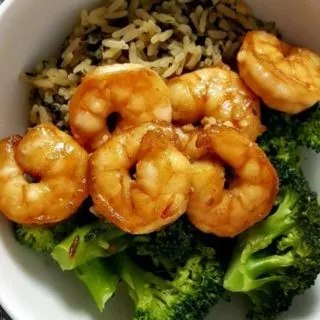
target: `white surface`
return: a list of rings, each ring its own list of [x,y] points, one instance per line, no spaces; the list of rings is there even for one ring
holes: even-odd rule
[[[85,289],[70,274],[61,272],[51,261],[20,247],[13,238],[9,224],[0,217],[0,303],[15,320],[103,320],[130,320],[131,302],[122,292],[112,302],[104,314],[99,314]],[[68,33],[77,16],[79,8],[98,2],[94,0],[6,0],[0,9],[0,137],[24,131],[26,120],[27,87],[19,81],[19,73],[24,70],[31,70],[35,62],[55,51],[57,47]],[[320,28],[320,0],[251,0],[253,7],[260,16],[272,20],[276,20],[285,37],[291,41],[320,50],[319,32]],[[296,299],[292,309],[281,319],[293,319],[315,320],[320,319],[320,303],[316,303],[320,296],[320,282],[317,286],[310,290],[302,297]],[[221,303],[213,311],[208,320],[244,319],[244,311],[239,300],[231,304]],[[320,191],[320,172],[316,165],[320,158],[309,154],[306,167],[308,176],[316,191]]]

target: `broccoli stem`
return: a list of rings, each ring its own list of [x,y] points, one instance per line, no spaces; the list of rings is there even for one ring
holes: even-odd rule
[[[286,194],[286,195],[278,208],[275,213],[270,216],[265,220],[259,223],[253,228],[249,229],[248,231],[239,237],[239,241],[238,248],[244,248],[243,250],[235,250],[236,255],[238,255],[237,259],[234,257],[233,261],[236,260],[240,262],[247,261],[252,254],[253,253],[263,249],[270,245],[275,239],[288,230],[293,226],[294,222],[293,216],[295,212],[295,208],[296,200],[290,193]],[[244,247],[246,243],[252,244],[247,248]],[[238,256],[240,252],[241,257]]]
[[[239,237],[239,242],[234,251],[234,255],[227,271],[224,281],[224,287],[228,290],[234,292],[247,292],[257,288],[269,282],[278,280],[282,277],[276,276],[269,276],[264,278],[258,279],[261,275],[278,268],[288,267],[293,264],[293,257],[291,252],[282,256],[274,255],[266,257],[261,256],[255,257],[255,253],[268,247],[273,241],[292,227],[294,223],[292,217],[295,212],[296,197],[289,191],[282,200],[276,212],[265,220],[258,224],[243,235]]]
[[[119,276],[114,273],[103,259],[95,259],[91,261],[81,265],[73,271],[78,279],[82,281],[89,291],[97,306],[100,312],[102,312],[107,301],[115,294],[119,280]]]
[[[269,272],[275,269],[280,268],[291,266],[294,262],[294,258],[292,252],[288,252],[287,254],[281,256],[279,255],[275,255],[269,256],[262,258],[260,258],[262,257],[249,259],[246,264],[246,271],[248,275],[254,279],[259,277],[264,274]]]
[[[141,269],[125,252],[122,252],[112,257],[112,261],[121,279],[126,283],[129,288],[129,294],[136,304],[140,301],[139,293],[143,298],[146,289],[151,291],[153,290],[147,286],[152,284],[157,286],[157,288],[167,289],[168,287],[164,281],[156,276]],[[153,293],[161,299],[163,297],[159,297],[160,292],[156,289]]]
[[[77,229],[64,240],[55,247],[51,254],[52,258],[57,261],[62,270],[71,270],[87,262],[100,257],[107,257],[112,255],[127,248],[129,241],[129,236],[113,225],[102,222],[96,222]]]
[[[61,264],[75,267],[78,263],[80,265],[73,270],[74,274],[86,286],[100,311],[104,309],[105,304],[115,293],[119,278],[101,258],[96,258],[86,263],[82,263],[100,254],[97,253],[105,254],[106,249],[110,255],[112,246],[114,246],[115,242],[106,242],[104,236],[100,239],[98,235],[104,235],[107,230],[111,232],[106,234],[112,238],[122,234],[119,230],[101,223],[96,223],[80,228],[68,222],[64,222],[52,227],[45,227],[33,226],[15,225],[14,231],[18,241],[22,244],[31,248],[36,251],[50,253],[54,249],[56,257]],[[74,235],[78,239],[88,239],[82,249],[87,249],[86,255],[81,254],[78,258],[76,247],[69,248],[68,254],[72,253],[76,254],[77,260],[64,262],[66,258],[66,247],[62,245],[57,245],[62,238],[70,233],[71,226],[75,230],[72,237],[62,242],[62,244],[71,243],[68,241],[74,241]],[[101,240],[100,245],[105,250],[97,251],[95,240]],[[92,253],[89,249],[93,249]]]

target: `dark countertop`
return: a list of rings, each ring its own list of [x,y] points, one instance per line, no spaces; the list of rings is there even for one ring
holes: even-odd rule
[[[1,307],[0,305],[0,320],[10,320],[10,318],[6,313]]]

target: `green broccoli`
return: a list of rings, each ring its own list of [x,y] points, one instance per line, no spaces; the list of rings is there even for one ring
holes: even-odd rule
[[[308,184],[302,174],[298,170],[295,175],[291,173],[291,182],[282,186],[276,211],[265,220],[256,225],[240,236],[239,241],[234,251],[234,255],[227,271],[224,281],[224,288],[230,291],[246,293],[252,302],[248,316],[252,319],[257,320],[274,319],[278,313],[288,309],[294,296],[302,294],[307,289],[312,286],[320,270],[320,214],[316,194],[311,192]]]
[[[184,264],[190,256],[196,252],[198,245],[200,245],[200,240],[201,236],[199,231],[189,222],[185,215],[174,223],[159,231],[147,235],[137,236],[134,239],[134,246],[136,250],[136,254],[140,256],[150,257],[155,267],[164,267],[169,270],[173,270],[178,267]]]
[[[116,290],[119,278],[110,268],[103,259],[95,259],[79,266],[73,270],[78,279],[80,279],[88,289],[91,295],[100,311],[102,311],[106,303],[114,294]],[[69,234],[77,226],[71,221],[67,221],[58,224],[52,227],[26,226],[17,224],[14,228],[15,235],[20,243],[38,252],[46,252],[50,253],[62,239]]]
[[[75,229],[70,235],[56,246],[52,252],[51,255],[61,268],[63,270],[70,270],[74,269],[82,264],[99,257],[107,257],[127,248],[130,243],[131,236],[125,233],[113,225],[102,221],[96,221],[98,222],[91,223]]]
[[[267,129],[263,135],[258,140],[259,146],[264,150],[268,157],[275,167],[279,176],[281,184],[289,182],[290,184],[291,175],[300,169],[300,156],[299,156],[297,140],[295,138],[294,127],[290,116],[270,109],[266,109],[262,108],[262,114],[263,122]]]
[[[28,225],[14,224],[14,234],[19,243],[34,250],[38,252],[51,252],[58,243],[71,233],[76,226],[72,220],[67,220],[52,227],[45,227]]]
[[[262,120],[267,129],[261,140],[268,141],[268,145],[272,145],[270,140],[276,140],[276,145],[278,145],[280,140],[285,144],[291,144],[293,154],[297,154],[297,147],[302,146],[313,150],[319,153],[320,151],[320,103],[317,103],[316,105],[305,111],[297,115],[290,115],[273,110],[266,107],[262,107]]]
[[[135,304],[134,320],[199,320],[204,318],[207,314],[212,306],[216,304],[222,296],[224,292],[222,285],[223,277],[224,273],[216,259],[214,250],[211,248],[203,248],[201,251],[189,258],[183,266],[179,268],[175,274],[169,279],[165,279],[148,272],[142,269],[137,265],[133,261],[127,254],[123,252],[110,258],[115,263],[115,268],[124,282],[128,285],[129,293]]]
[[[119,280],[119,276],[113,272],[105,259],[98,258],[81,265],[74,270],[74,272],[77,277],[87,288],[95,302],[100,312],[103,312],[106,302],[110,300],[114,295],[116,291]]]
[[[294,127],[296,131],[296,135],[299,145],[306,147],[315,151],[318,153],[320,152],[320,103],[317,103],[316,105],[302,113],[296,116],[295,119],[296,123]]]
[[[224,286],[228,291],[245,293],[249,298],[250,304],[248,318],[256,320],[267,320],[274,319],[279,313],[287,310],[290,306],[294,297],[303,293],[312,286],[320,270],[320,214],[316,194],[312,192],[301,170],[298,148],[301,143],[297,137],[302,134],[297,132],[297,118],[271,110],[264,110],[263,114],[264,122],[268,129],[259,139],[260,144],[277,170],[280,180],[280,192],[272,213],[268,218],[254,226],[246,232],[240,235],[224,280]]]

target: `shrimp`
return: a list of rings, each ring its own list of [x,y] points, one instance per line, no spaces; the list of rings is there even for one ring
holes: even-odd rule
[[[125,130],[113,136],[101,147],[92,154],[89,161],[89,190],[94,203],[94,211],[100,216],[110,221],[126,232],[134,234],[140,234],[149,233],[175,221],[186,211],[190,188],[190,162],[177,148],[178,140],[171,127],[152,123],[147,123]],[[132,178],[130,171],[135,166],[137,171]]]
[[[65,219],[76,211],[88,194],[86,177],[88,156],[86,151],[81,147],[68,135],[60,130],[52,124],[46,123],[29,130],[23,138],[17,135],[6,138],[0,141],[0,211],[10,220],[23,224],[34,224],[38,225],[55,223]],[[26,179],[26,173],[38,180],[29,183]]]
[[[190,219],[195,226],[204,232],[226,237],[234,237],[268,215],[274,203],[278,190],[278,179],[276,171],[262,150],[258,145],[251,141],[236,129],[220,126],[212,126],[203,130],[198,136],[197,143],[198,147],[206,147],[207,155],[202,159],[197,160],[193,165],[192,172],[192,185],[193,191],[190,197],[187,212]],[[234,177],[231,181],[228,180],[224,163],[232,168]]]
[[[223,124],[237,128],[251,139],[255,140],[264,130],[260,120],[260,107],[259,100],[243,82],[237,74],[224,67],[211,67],[192,72],[172,79],[168,81],[171,102],[173,110],[173,120],[180,124],[184,124],[195,123],[206,117],[214,118],[218,124]]]
[[[148,121],[164,121],[170,123],[172,119],[172,109],[169,98],[169,94],[167,86],[160,76],[150,69],[140,65],[132,64],[116,64],[112,65],[99,67],[85,77],[71,100],[69,110],[69,121],[72,133],[76,140],[89,151],[95,150],[105,142],[111,134],[107,125],[107,120],[109,116],[116,114],[120,116],[120,120],[116,124],[118,130],[122,130],[126,127],[135,126]]]
[[[312,106],[320,100],[320,56],[317,54],[307,49],[292,46],[278,39],[273,35],[263,31],[253,31],[247,33],[237,58],[240,75],[246,84],[271,108],[291,114],[296,114]]]
[[[191,161],[195,161],[195,160],[200,158],[206,154],[207,153],[206,149],[202,147],[198,147],[196,143],[198,136],[201,131],[200,127],[196,127],[191,124],[179,127],[175,127],[175,132],[179,139],[180,146],[179,148],[182,153]]]

